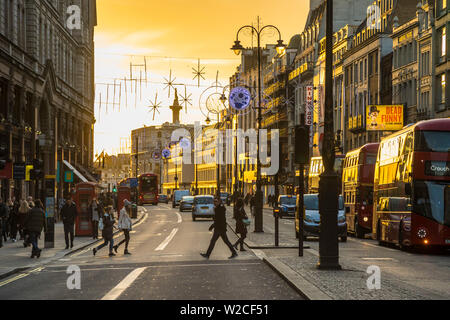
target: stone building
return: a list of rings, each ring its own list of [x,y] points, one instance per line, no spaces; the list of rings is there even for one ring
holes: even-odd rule
[[[416,15],[416,3],[409,0],[388,0],[386,1],[374,1],[373,5],[379,7],[379,15],[373,24],[369,22],[372,16],[366,15],[366,20],[361,23],[352,40],[352,48],[344,54],[345,100],[345,120],[346,124],[345,141],[345,150],[349,151],[367,143],[379,141],[383,132],[369,132],[365,130],[366,110],[367,105],[392,104],[392,94],[391,90],[392,82],[392,66],[388,66],[392,59],[393,41],[391,37],[394,24],[404,24]]]
[[[63,183],[62,175],[68,166],[77,168],[78,175],[75,181],[92,180],[94,109],[94,28],[97,23],[95,0],[80,0],[76,1],[58,0],[49,1],[45,0],[0,0],[0,140],[7,144],[12,162],[31,164],[36,157],[44,160],[44,171],[47,178],[56,179],[59,197],[70,190],[68,184]],[[14,194],[18,197],[33,196],[42,197],[36,183],[19,180],[3,179],[1,183],[2,196],[8,197]],[[74,13],[79,25],[68,23]],[[70,5],[75,5],[78,10],[67,13]]]

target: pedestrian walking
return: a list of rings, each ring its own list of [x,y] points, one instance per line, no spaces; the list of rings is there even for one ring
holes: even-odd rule
[[[214,223],[210,226],[209,231],[212,231],[214,228],[214,232],[208,249],[206,253],[200,253],[204,258],[209,259],[210,256],[214,248],[215,244],[220,236],[224,242],[228,247],[233,254],[228,258],[231,259],[237,257],[237,253],[230,242],[227,236],[226,210],[220,197],[214,199],[215,210]]]
[[[44,212],[42,203],[40,200],[36,200],[35,205],[30,211],[26,219],[25,223],[25,227],[29,235],[30,241],[32,245],[32,249],[31,258],[35,257],[39,258],[42,250],[38,246],[38,240],[40,237],[42,230],[46,231],[45,216],[45,212]]]
[[[114,243],[113,234],[113,230],[115,222],[114,217],[112,213],[112,206],[108,206],[105,211],[105,213],[101,219],[102,223],[101,222],[102,228],[102,236],[104,240],[104,243],[99,246],[98,247],[93,249],[93,255],[95,256],[97,252],[98,251],[109,244],[109,256],[111,257],[116,255],[113,252]]]
[[[103,214],[103,208],[96,198],[93,198],[93,199],[89,207],[89,211],[91,215],[91,219],[93,228],[93,239],[98,239],[98,235],[99,221]]]
[[[240,237],[237,242],[232,246],[237,250],[238,245],[240,245],[240,251],[246,251],[244,248],[244,241],[247,235],[247,224],[244,222],[248,221],[248,217],[245,211],[244,207],[244,203],[242,199],[238,199],[236,203],[236,207],[234,209],[234,218],[236,221],[236,230],[235,228],[236,233],[240,235]]]
[[[128,247],[130,239],[130,232],[132,229],[132,221],[130,217],[132,203],[126,199],[124,201],[124,207],[121,209],[118,222],[118,226],[117,226],[119,230],[123,231],[124,235],[125,238],[120,242],[116,245],[114,247],[114,251],[117,253],[119,247],[125,242],[125,246],[124,255],[128,255],[132,254],[128,251]]]
[[[10,216],[9,220],[10,226],[10,238],[13,242],[17,242],[18,225],[19,221],[18,211],[19,209],[19,203],[15,198],[11,201],[13,201],[12,209],[10,211]]]
[[[2,198],[0,196],[0,248],[3,247],[3,239],[4,239],[3,235],[5,231],[6,226],[6,222],[9,216],[9,210],[8,206],[4,203]]]
[[[25,200],[21,200],[20,202],[20,206],[18,212],[18,225],[20,237],[20,240],[24,240],[24,247],[28,246],[29,244],[27,241],[28,235],[25,226],[25,222],[28,214],[31,209],[28,204],[29,203]]]
[[[253,217],[254,215],[255,217],[254,209],[256,200],[254,195],[250,195],[250,202],[249,200],[250,205],[250,209]]]
[[[34,207],[35,206],[34,203],[33,198],[30,196],[28,196],[27,199],[28,205],[30,208],[30,209]]]
[[[70,248],[73,248],[74,234],[74,227],[77,214],[77,209],[75,204],[69,196],[66,200],[66,202],[61,210],[61,217],[63,221],[65,238],[66,247],[65,248],[66,250],[69,249],[69,244],[70,244]],[[70,239],[70,243],[69,242]]]

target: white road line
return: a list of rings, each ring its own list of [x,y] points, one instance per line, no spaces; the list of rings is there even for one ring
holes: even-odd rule
[[[144,268],[139,268],[134,270],[126,277],[114,288],[105,295],[101,300],[116,300],[127,288],[131,286],[131,285],[139,276],[146,268],[147,267],[142,267]]]
[[[178,217],[178,219],[177,223],[182,223],[182,219],[181,215],[177,212],[176,213]]]
[[[179,228],[174,228],[170,234],[155,250],[156,251],[160,251],[164,250],[167,245],[168,245],[175,235],[177,233],[178,229]]]

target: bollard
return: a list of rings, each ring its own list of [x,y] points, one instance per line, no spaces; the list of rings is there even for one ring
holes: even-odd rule
[[[274,209],[275,227],[275,247],[278,247],[279,245],[279,215],[280,211],[277,207],[276,209]]]
[[[132,206],[132,214],[131,218],[133,219],[137,219],[137,206],[138,205],[134,204]]]

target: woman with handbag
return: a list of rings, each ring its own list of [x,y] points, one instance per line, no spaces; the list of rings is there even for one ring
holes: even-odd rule
[[[234,218],[236,221],[236,233],[240,235],[240,237],[236,243],[234,245],[235,249],[237,249],[237,247],[240,243],[240,251],[246,251],[244,248],[244,241],[247,235],[247,225],[249,224],[249,220],[244,208],[244,202],[242,198],[239,198],[236,203],[236,207],[234,209]]]
[[[125,238],[120,242],[116,245],[114,247],[114,251],[117,253],[119,247],[125,242],[125,246],[124,255],[128,255],[132,254],[128,251],[128,247],[130,239],[130,232],[132,229],[132,221],[129,215],[131,211],[131,207],[132,203],[126,199],[124,201],[124,207],[121,209],[118,224],[118,229],[123,231],[124,235]]]

